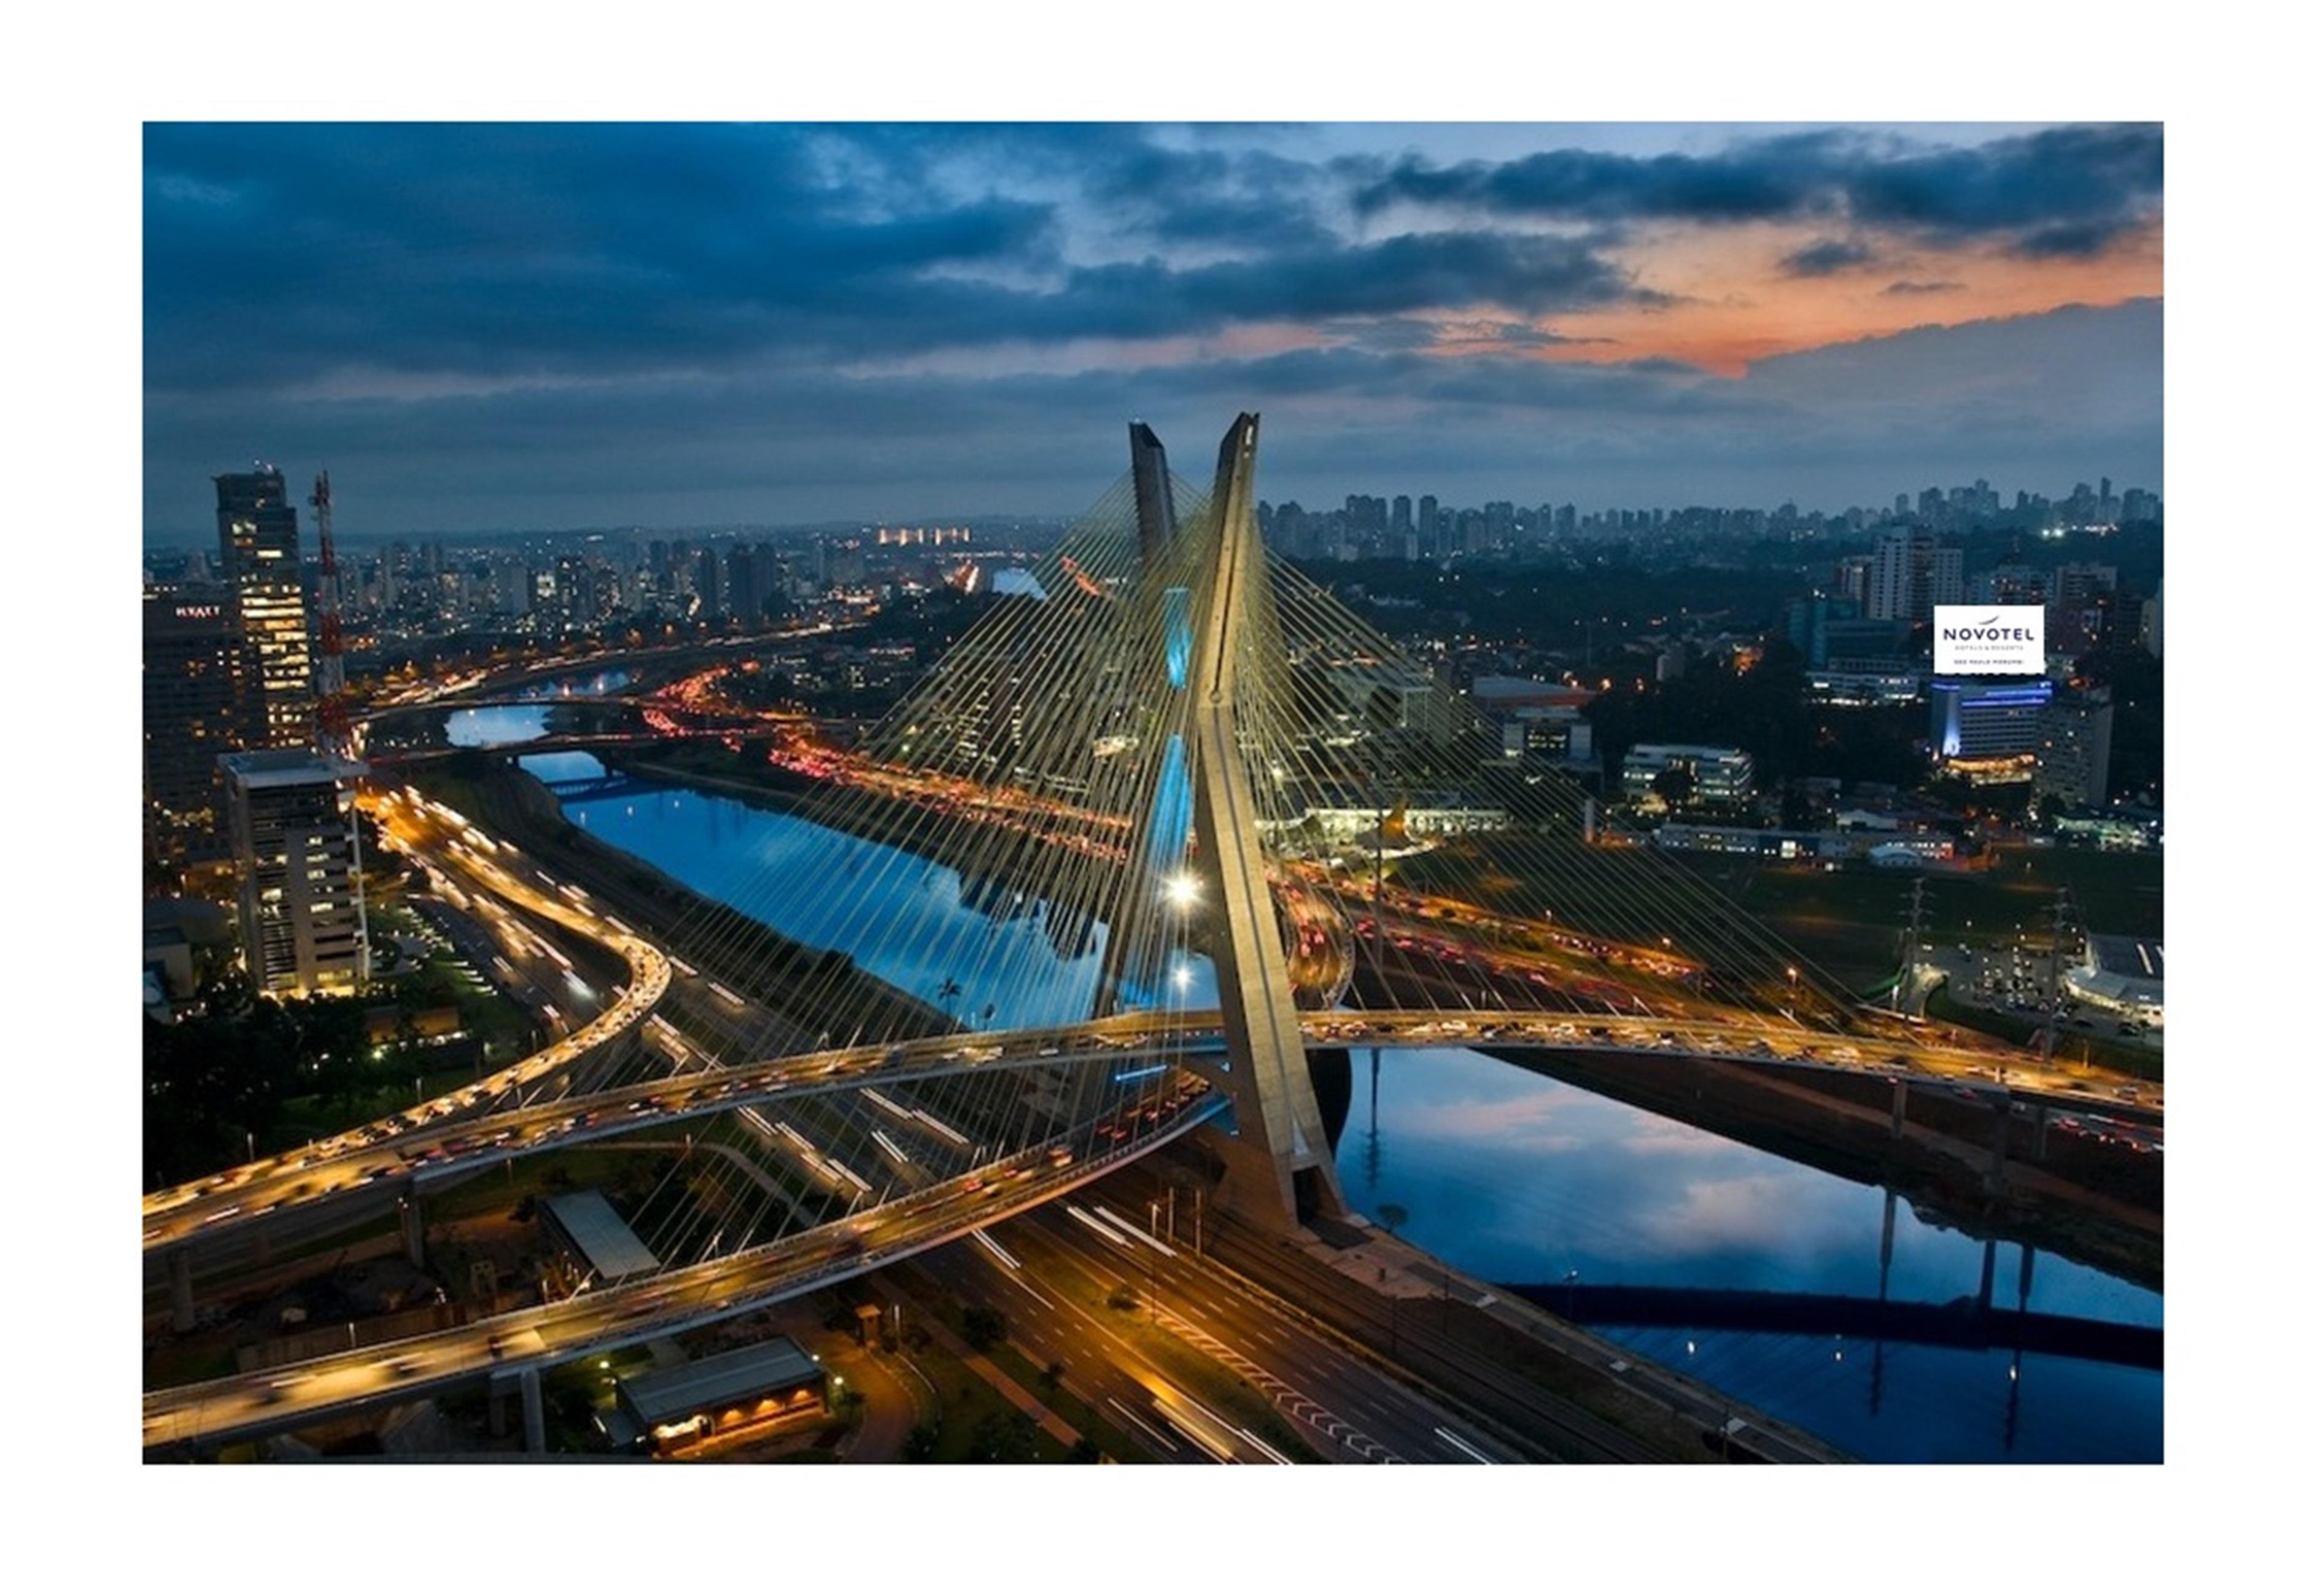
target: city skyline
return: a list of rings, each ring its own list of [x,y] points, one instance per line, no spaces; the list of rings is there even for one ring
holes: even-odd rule
[[[154,126],[145,136],[145,541],[198,541],[206,478],[260,455],[345,480],[341,536],[910,518],[935,513],[1064,514],[1104,487],[1084,465],[1126,419],[1194,436],[1210,414],[1254,404],[1271,417],[1268,498],[1333,503],[1344,490],[1434,493],[1449,501],[1870,504],[1931,484],[1987,478],[2050,494],[2101,478],[2161,490],[2162,136],[2159,127],[1287,126],[1283,127]]]

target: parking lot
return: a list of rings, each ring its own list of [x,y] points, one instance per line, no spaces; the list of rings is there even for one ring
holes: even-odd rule
[[[1999,1014],[2035,1027],[2045,1022],[2049,1007],[2049,960],[2045,946],[1956,944],[1922,946],[1920,960],[1922,979],[1930,986],[1939,976],[1946,982],[1949,998],[1959,1006]],[[2159,1051],[2164,1046],[2164,1029],[2097,1004],[2079,1001],[2062,988],[2059,978],[2054,987],[2054,1020],[2059,1035]]]

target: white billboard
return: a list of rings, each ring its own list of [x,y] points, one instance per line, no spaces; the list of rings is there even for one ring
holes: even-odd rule
[[[2045,668],[2044,606],[1966,606],[1937,605],[1933,613],[1933,671],[1939,675],[2044,675]]]

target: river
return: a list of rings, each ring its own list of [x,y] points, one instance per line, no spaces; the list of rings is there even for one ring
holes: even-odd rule
[[[1732,1288],[1877,1299],[1888,1194],[1554,1081],[1506,1061],[1463,1048],[1385,1054],[1376,1081],[1368,1053],[1353,1053],[1354,1096],[1337,1161],[1351,1206],[1461,1269],[1494,1282]],[[595,837],[803,942],[848,951],[875,974],[985,1029],[1066,1022],[1090,1013],[1107,928],[1067,925],[1046,905],[968,890],[954,872],[784,813],[696,791],[665,788],[570,802],[565,812]],[[1881,1461],[2159,1461],[2163,1449],[2162,1374],[2079,1358],[1689,1326],[1598,1329],[1600,1334],[1808,1429],[1857,1457]],[[1895,1198],[1886,1297],[1932,1305],[1976,1295],[1984,1243],[1931,1222]],[[2042,1250],[2032,1257],[2028,1310],[2140,1326],[2163,1322],[2160,1295]],[[522,766],[549,784],[600,776],[603,767],[586,754],[532,755]],[[2019,1307],[2024,1252],[2010,1242],[1995,1247],[1992,1306]],[[1177,1001],[1190,1008],[1213,1002],[1210,966],[1195,960]]]
[[[538,681],[515,691],[512,696],[536,703],[451,710],[446,720],[446,740],[454,747],[498,748],[535,741],[546,734],[547,710],[554,704],[600,697],[617,693],[632,682],[631,673],[619,668]]]

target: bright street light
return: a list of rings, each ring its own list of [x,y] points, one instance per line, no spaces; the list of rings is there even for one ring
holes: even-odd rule
[[[1194,904],[1197,898],[1197,885],[1195,876],[1182,871],[1169,878],[1165,886],[1165,896],[1174,908],[1185,909]]]

